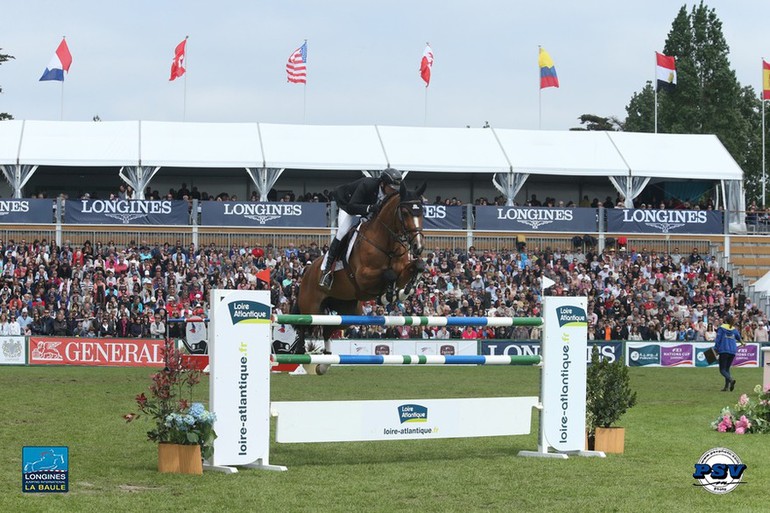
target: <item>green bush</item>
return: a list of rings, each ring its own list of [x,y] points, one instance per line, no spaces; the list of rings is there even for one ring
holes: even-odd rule
[[[586,424],[589,432],[589,436],[593,437],[596,427],[608,428],[614,425],[625,414],[627,410],[635,405],[637,400],[637,393],[631,390],[628,370],[621,358],[612,363],[605,359],[600,359],[597,345],[593,347],[591,363],[587,370],[586,395]]]

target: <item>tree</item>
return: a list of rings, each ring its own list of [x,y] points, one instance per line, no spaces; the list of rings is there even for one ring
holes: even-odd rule
[[[578,118],[580,122],[585,127],[579,127],[571,128],[572,131],[622,131],[624,128],[624,123],[614,116],[604,117],[592,114],[583,114]]]
[[[0,53],[0,65],[10,59],[14,59],[14,57],[10,55]],[[0,120],[6,120],[13,119],[13,118],[10,114],[6,113],[0,113]],[[0,87],[0,93],[2,93],[2,87]],[[0,48],[1,52],[2,48]]]
[[[677,85],[672,91],[658,92],[658,133],[675,133],[716,134],[732,156],[744,171],[746,188],[750,197],[756,198],[761,189],[753,186],[761,175],[760,101],[751,87],[742,87],[729,65],[729,48],[722,30],[722,24],[715,12],[702,1],[689,11],[683,5],[673,22],[663,49],[664,54],[676,57]],[[627,107],[626,131],[654,132],[654,92],[652,83],[647,82],[641,91],[633,95]]]

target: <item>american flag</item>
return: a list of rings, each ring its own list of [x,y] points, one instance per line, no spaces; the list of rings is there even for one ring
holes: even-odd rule
[[[289,58],[286,66],[287,78],[288,82],[306,84],[307,80],[307,42],[305,41],[302,46],[295,50]]]

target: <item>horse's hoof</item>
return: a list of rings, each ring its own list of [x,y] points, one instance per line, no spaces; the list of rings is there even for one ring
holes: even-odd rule
[[[319,364],[318,366],[317,364],[315,371],[316,375],[325,375],[328,371],[330,367],[330,365],[326,364]]]
[[[408,297],[408,292],[404,289],[400,289],[398,293],[398,297],[400,301],[405,301]]]

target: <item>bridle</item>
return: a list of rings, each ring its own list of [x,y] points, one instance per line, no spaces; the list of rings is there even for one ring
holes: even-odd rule
[[[372,220],[372,222],[377,222],[385,228],[389,235],[389,241],[394,242],[404,250],[402,251],[390,251],[383,248],[362,233],[359,234],[360,238],[368,243],[391,259],[400,257],[408,253],[415,258],[419,257],[419,254],[414,254],[411,249],[415,240],[422,235],[422,227],[408,228],[405,215],[415,218],[422,217],[422,203],[418,200],[406,200],[400,201],[396,211],[396,216],[399,224],[395,230],[391,228],[388,224],[381,219],[381,209]],[[399,191],[388,195],[381,201],[382,209],[394,196],[400,195]]]

